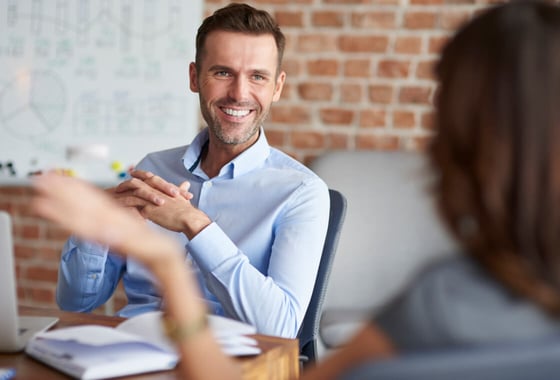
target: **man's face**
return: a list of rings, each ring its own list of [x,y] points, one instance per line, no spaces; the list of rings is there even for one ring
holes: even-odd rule
[[[258,137],[258,131],[269,112],[272,102],[279,100],[285,77],[285,72],[280,73],[277,79],[277,50],[273,35],[263,35],[257,36],[239,33],[222,31],[215,31],[207,35],[199,73],[192,62],[189,69],[191,91],[199,93],[201,112],[212,134],[223,144],[238,145],[244,149],[254,143]]]

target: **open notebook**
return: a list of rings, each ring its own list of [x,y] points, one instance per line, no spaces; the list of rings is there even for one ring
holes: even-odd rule
[[[15,274],[13,241],[11,216],[6,212],[0,210],[0,324],[0,352],[15,352],[23,350],[26,344],[32,336],[41,331],[45,330],[56,323],[58,319],[53,317],[23,316],[18,316],[17,293],[16,278]]]
[[[160,310],[138,315],[126,320],[114,328],[105,326],[91,325],[84,325],[61,328],[38,334],[30,341],[25,350],[28,355],[77,379],[89,380],[111,378],[148,372],[168,370],[175,367],[180,357],[174,344],[163,333]],[[241,322],[214,315],[209,315],[209,326],[218,343],[226,355],[235,356],[258,355],[261,351],[256,339],[250,335],[256,334],[256,328]]]

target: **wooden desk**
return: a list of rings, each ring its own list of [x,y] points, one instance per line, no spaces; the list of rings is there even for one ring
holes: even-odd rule
[[[242,365],[244,378],[252,380],[273,380],[296,379],[299,375],[299,347],[297,339],[287,339],[262,335],[255,335],[259,346],[263,352],[258,356],[235,359]],[[22,352],[15,354],[0,354],[0,367],[13,367],[17,370],[16,380],[54,379],[68,379],[68,376],[33,359]],[[81,313],[65,312],[57,310],[33,308],[29,307],[20,307],[20,315],[32,315],[55,316],[60,319],[54,328],[66,327],[75,325],[92,324],[111,326],[115,326],[123,320],[123,318]],[[181,379],[180,372],[176,369],[172,371],[163,371],[126,377],[127,380],[137,380],[141,379],[150,380],[160,380]]]

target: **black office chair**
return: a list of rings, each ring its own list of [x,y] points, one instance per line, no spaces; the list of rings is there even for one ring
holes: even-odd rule
[[[328,227],[320,263],[311,299],[298,335],[300,347],[300,361],[304,367],[315,362],[317,358],[317,341],[319,334],[319,328],[323,302],[325,297],[329,277],[340,234],[346,214],[347,202],[345,197],[337,190],[329,189],[330,201],[330,210]]]

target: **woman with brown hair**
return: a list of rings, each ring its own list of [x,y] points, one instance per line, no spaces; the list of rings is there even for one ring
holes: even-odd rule
[[[543,0],[500,4],[480,14],[460,29],[445,47],[436,70],[439,86],[435,104],[437,131],[428,152],[436,177],[434,185],[435,196],[444,219],[464,248],[464,253],[432,264],[398,297],[377,314],[344,348],[307,373],[303,377],[322,379],[335,378],[348,369],[367,361],[409,351],[527,340],[547,336],[560,331],[560,156],[560,8]],[[166,300],[168,318],[175,324],[171,332],[181,353],[183,370],[190,379],[217,378],[238,378],[240,369],[221,352],[204,323],[205,306],[200,300],[194,281],[184,269],[179,247],[165,237],[160,236],[113,204],[100,192],[79,181],[46,174],[35,181],[38,193],[33,206],[40,215],[59,223],[80,236],[113,246],[119,252],[138,259],[154,272]]]
[[[463,248],[461,253],[432,263],[395,299],[376,314],[372,320],[345,348],[310,375],[318,379],[334,378],[342,371],[381,354],[400,353],[459,347],[480,347],[489,344],[519,342],[546,337],[560,332],[560,143],[560,8],[552,3],[541,1],[510,2],[487,10],[462,27],[445,47],[435,70],[439,86],[435,99],[437,131],[427,152],[435,174],[434,193],[442,217]],[[374,341],[385,342],[383,347],[370,345]],[[365,352],[370,341],[369,357]]]

